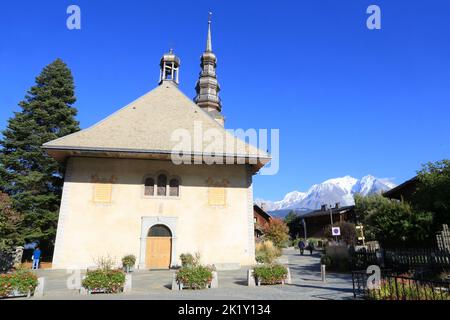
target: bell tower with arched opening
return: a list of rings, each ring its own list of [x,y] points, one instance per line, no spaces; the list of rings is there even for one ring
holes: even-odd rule
[[[179,83],[179,74],[180,60],[174,53],[172,49],[170,49],[169,53],[164,54],[160,62],[160,76],[159,85],[166,81],[170,81],[178,85]]]

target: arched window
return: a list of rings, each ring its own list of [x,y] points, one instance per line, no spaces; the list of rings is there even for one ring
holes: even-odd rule
[[[172,237],[172,233],[171,233],[170,229],[163,225],[156,225],[152,227],[151,227],[150,231],[149,229],[148,237]]]
[[[162,174],[158,176],[157,181],[157,195],[160,196],[166,196],[167,194],[166,190],[167,188],[167,176],[163,174]]]
[[[155,182],[156,181],[152,178],[148,178],[145,180],[145,184],[144,195],[147,196],[154,196]]]
[[[170,180],[169,185],[169,195],[172,196],[178,197],[179,195],[179,186],[180,184],[178,179],[174,178]]]

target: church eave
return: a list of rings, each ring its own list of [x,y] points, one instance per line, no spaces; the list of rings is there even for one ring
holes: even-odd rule
[[[162,150],[141,150],[117,148],[100,148],[78,147],[43,146],[43,149],[52,157],[59,162],[64,163],[69,157],[84,157],[105,158],[128,159],[157,160],[171,161],[172,151]],[[254,173],[258,172],[261,168],[271,160],[271,157],[260,157],[251,155],[231,154],[220,154],[216,157],[222,157],[225,166],[226,158],[233,158],[235,164],[248,164],[252,166]],[[190,156],[192,161],[199,156],[208,156],[208,154],[197,152],[186,152],[183,154]]]

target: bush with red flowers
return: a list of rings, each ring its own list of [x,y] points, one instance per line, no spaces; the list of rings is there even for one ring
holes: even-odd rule
[[[16,295],[26,295],[30,292],[33,293],[38,284],[38,280],[36,276],[29,271],[24,270],[20,270],[13,273],[0,275],[0,298],[3,298]]]

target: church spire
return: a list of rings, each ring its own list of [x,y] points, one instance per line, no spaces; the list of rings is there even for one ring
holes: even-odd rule
[[[221,112],[222,107],[220,98],[219,96],[220,86],[217,79],[216,72],[216,67],[217,59],[215,55],[212,51],[211,22],[211,13],[210,11],[208,21],[208,29],[206,45],[206,49],[201,58],[201,70],[199,79],[196,85],[196,90],[197,94],[194,100],[198,106],[204,110],[213,118],[222,125],[224,125],[224,118]]]
[[[213,13],[209,12],[208,23],[208,30],[207,39],[206,52],[212,52],[212,45],[211,28],[211,24],[212,20],[211,19],[212,14]]]

